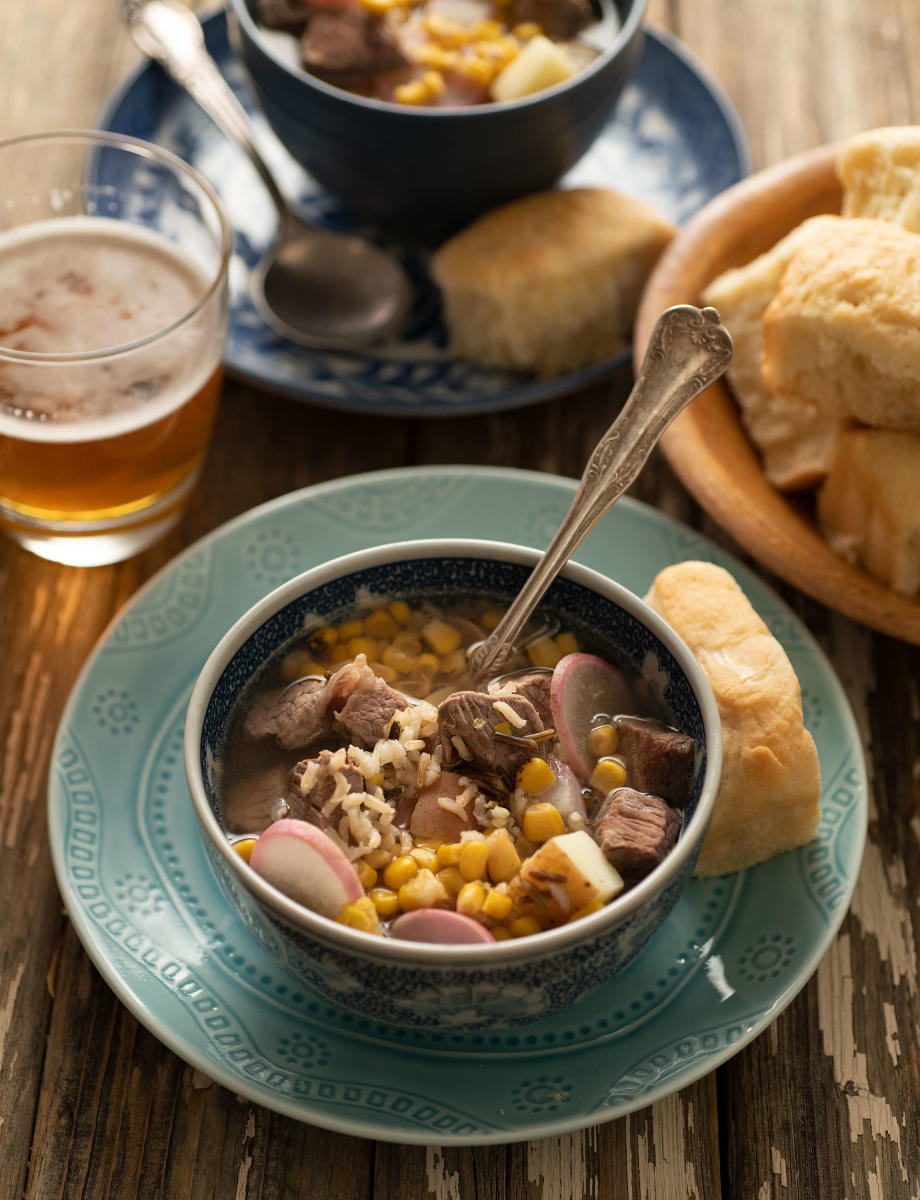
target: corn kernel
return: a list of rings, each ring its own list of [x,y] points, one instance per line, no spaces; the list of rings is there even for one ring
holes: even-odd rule
[[[627,774],[625,765],[620,759],[610,756],[606,756],[599,759],[590,777],[589,781],[592,787],[605,794],[626,784]]]
[[[486,894],[481,907],[483,914],[495,920],[502,921],[509,915],[512,907],[512,897],[506,893],[492,889]]]
[[[595,899],[572,914],[568,919],[568,923],[579,919],[602,909],[604,905],[600,900]]]
[[[444,93],[446,86],[443,76],[436,70],[428,69],[422,76],[421,81],[425,87],[430,98],[438,98]]]
[[[430,838],[425,838],[419,837],[414,840],[416,846],[429,848],[436,851],[444,844],[444,840],[436,837]]]
[[[368,615],[364,620],[365,632],[369,635],[376,638],[391,638],[397,634],[399,628],[392,614],[385,609],[378,609]]]
[[[428,93],[420,80],[413,80],[395,88],[393,94],[394,100],[400,103],[408,105],[424,105],[428,97]]]
[[[370,661],[369,665],[372,671],[380,678],[389,683],[393,682],[398,678],[398,673],[393,667],[378,661]]]
[[[447,48],[457,48],[463,45],[469,40],[471,32],[469,28],[437,12],[429,14],[422,23],[431,36]]]
[[[404,855],[396,858],[384,869],[383,876],[384,882],[389,888],[398,889],[418,872],[419,868],[417,862],[410,855]]]
[[[565,822],[563,816],[556,807],[549,803],[539,803],[529,807],[524,813],[522,821],[522,828],[525,836],[529,841],[540,844],[565,832]]]
[[[356,862],[354,866],[360,882],[366,891],[370,891],[377,884],[377,871],[366,862],[366,860],[362,859]]]
[[[539,24],[530,20],[529,22],[522,22],[514,26],[511,31],[514,37],[521,41],[526,41],[543,33],[543,29]]]
[[[248,863],[257,840],[255,837],[240,838],[232,844],[234,850],[244,861]]]
[[[463,670],[466,665],[466,659],[464,651],[460,648],[451,653],[442,657],[440,664],[441,670],[448,675],[452,675],[458,673]]]
[[[491,63],[479,55],[472,54],[461,57],[456,66],[457,73],[464,78],[483,87],[487,87],[493,80],[497,72],[497,64]]]
[[[369,897],[365,896],[353,902],[343,905],[336,918],[338,922],[364,932],[380,934],[381,932],[377,910],[373,902]]]
[[[498,830],[488,835],[486,842],[488,849],[488,857],[487,864],[488,874],[493,883],[506,882],[513,878],[521,868],[521,859],[514,844],[506,830]]]
[[[441,70],[450,70],[456,63],[457,55],[455,51],[447,50],[433,43],[427,42],[411,48],[409,52],[413,61],[421,65]]]
[[[489,849],[484,840],[463,842],[457,866],[463,878],[469,881],[484,879],[486,875]]]
[[[454,843],[445,843],[438,847],[437,853],[438,859],[442,866],[448,867],[455,866],[459,863],[460,857],[463,847],[463,843],[458,842]]]
[[[478,915],[482,908],[486,895],[485,889],[479,881],[469,881],[461,888],[456,898],[456,911],[467,916],[474,917]]]
[[[420,868],[428,869],[435,872],[439,866],[438,854],[434,849],[427,847],[416,845],[410,852],[411,857],[417,862]]]
[[[342,623],[337,630],[337,636],[339,641],[346,642],[351,638],[359,636],[364,632],[363,620],[359,619],[355,619]]]
[[[619,739],[617,729],[612,725],[607,723],[595,727],[590,730],[587,741],[590,751],[598,757],[609,756],[615,754],[618,748]]]
[[[494,939],[498,941],[508,940],[511,936],[508,927],[502,924],[496,924],[491,927],[490,931]]]
[[[411,614],[411,611],[406,601],[402,600],[394,600],[388,606],[388,611],[399,625],[406,625]]]
[[[493,631],[504,617],[504,610],[500,608],[491,608],[483,612],[480,617],[480,623],[486,631]]]
[[[440,663],[437,655],[429,652],[420,654],[415,664],[415,669],[425,674],[432,675],[438,671]]]
[[[570,654],[578,652],[579,646],[576,638],[574,634],[568,631],[564,631],[556,635],[555,640],[557,646],[564,656]]]
[[[529,916],[523,916],[512,919],[508,925],[508,930],[511,937],[515,938],[532,935],[541,932],[542,927],[535,917]]]
[[[402,674],[407,674],[415,668],[416,656],[407,653],[393,642],[384,648],[381,654],[381,660],[388,667]]]
[[[401,909],[406,912],[421,908],[435,907],[448,901],[448,894],[443,882],[438,879],[431,870],[423,868],[398,888],[397,896]]]
[[[458,649],[462,642],[462,635],[460,630],[444,621],[436,618],[426,622],[421,631],[422,637],[436,654],[443,657]]]
[[[496,20],[487,18],[479,21],[473,28],[471,37],[474,39],[494,39],[500,37],[502,30],[502,26]]]
[[[407,629],[402,629],[394,637],[392,643],[394,647],[415,658],[422,652],[422,643],[420,637],[414,632]]]
[[[441,868],[435,875],[445,888],[449,900],[454,900],[466,882],[455,865]]]
[[[539,667],[554,668],[563,656],[555,640],[550,637],[544,637],[529,643],[526,648],[528,656],[534,666]]]
[[[375,887],[370,891],[369,896],[379,916],[386,918],[394,915],[400,908],[398,897],[395,891],[382,887]]]
[[[394,0],[359,0],[361,7],[366,11],[375,16],[381,16],[390,11],[394,4]]]
[[[378,644],[375,640],[364,635],[357,635],[345,640],[345,652],[349,657],[353,658],[360,654],[364,654],[369,661],[379,656]]]
[[[546,760],[538,757],[533,757],[522,765],[517,774],[516,784],[525,791],[533,795],[539,794],[556,782],[556,776],[549,764]]]
[[[391,851],[380,848],[367,852],[363,860],[375,869],[380,869],[389,865],[393,859],[394,855]]]

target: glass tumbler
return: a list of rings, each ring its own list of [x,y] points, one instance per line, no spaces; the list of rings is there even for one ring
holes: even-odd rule
[[[196,171],[167,151],[132,138],[97,131],[62,131],[16,137],[0,142],[0,527],[28,550],[49,559],[85,567],[122,560],[144,550],[178,521],[189,499],[207,450],[219,399],[228,314],[229,225],[212,188]]]

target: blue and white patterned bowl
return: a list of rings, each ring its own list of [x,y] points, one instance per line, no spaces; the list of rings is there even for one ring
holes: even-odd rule
[[[564,927],[525,938],[480,946],[439,946],[375,937],[337,923],[301,907],[260,878],[232,849],[223,828],[215,770],[233,703],[265,662],[291,643],[317,617],[334,622],[369,593],[413,598],[486,593],[506,602],[518,592],[540,554],[532,549],[485,541],[450,539],[399,543],[357,552],[310,570],[272,591],[235,623],[208,657],[191,695],[185,729],[185,769],[209,860],[225,895],[269,953],[323,996],[370,1019],[429,1029],[503,1028],[560,1011],[630,964],[667,917],[690,878],[710,818],[721,769],[721,727],[711,688],[689,650],[669,626],[632,593],[591,569],[570,562],[543,601],[593,650],[622,666],[663,710],[666,720],[695,738],[697,751],[685,826],[676,847],[648,877],[598,912]]]

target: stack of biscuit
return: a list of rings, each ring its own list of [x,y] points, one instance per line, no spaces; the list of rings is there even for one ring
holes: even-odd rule
[[[780,490],[817,489],[817,516],[832,547],[900,593],[914,595],[920,586],[920,127],[893,127],[870,131],[848,140],[837,159],[837,173],[844,191],[841,216],[818,216],[801,224],[768,252],[747,265],[724,273],[710,284],[702,299],[716,308],[733,335],[735,350],[729,377],[748,434],[762,456],[766,476]]]

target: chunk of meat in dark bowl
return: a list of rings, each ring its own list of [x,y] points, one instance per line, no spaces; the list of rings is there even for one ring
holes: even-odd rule
[[[628,788],[621,788],[613,791],[606,797],[598,813],[594,835],[596,841],[608,860],[626,880],[632,881],[645,876],[663,860],[675,844],[681,825],[680,815],[660,798]]]
[[[369,676],[365,676],[348,697],[343,707],[334,713],[337,723],[344,727],[351,740],[359,745],[370,748],[380,740],[386,738],[396,712],[406,707],[409,701],[403,694],[390,687],[386,682],[372,673],[368,667]]]
[[[534,706],[522,696],[496,697],[484,692],[462,691],[453,694],[442,701],[438,708],[439,728],[446,761],[481,772],[497,771],[512,782],[517,769],[537,752],[534,746],[521,745],[504,739],[496,730],[498,726],[507,726],[510,731],[509,737],[523,742],[528,736],[544,731],[543,723]],[[513,722],[503,710],[507,706],[517,718]]]
[[[257,0],[257,15],[261,24],[268,28],[298,34],[303,30],[308,20],[309,12],[306,0]]]
[[[394,36],[385,23],[362,8],[355,6],[332,10],[319,11],[312,17],[300,42],[300,52],[304,65],[309,71],[334,82],[337,77],[368,76],[406,66],[407,61]]]
[[[247,736],[255,739],[272,738],[285,749],[295,749],[308,744],[322,733],[326,726],[326,712],[328,704],[327,681],[318,677],[308,677],[296,681],[285,688],[258,696],[247,713],[243,729]]]
[[[349,762],[338,763],[339,756],[328,750],[323,750],[315,757],[298,762],[291,775],[290,785],[285,796],[290,817],[308,821],[321,827],[334,823],[341,811],[338,803],[332,812],[324,814],[322,810],[331,799],[339,786],[339,775],[344,780],[347,790],[344,794],[355,794],[365,791],[365,780],[360,771]]]
[[[525,23],[536,23],[550,39],[558,41],[568,41],[592,22],[594,18],[589,0],[513,0],[508,20],[510,26]]]
[[[507,682],[513,684],[515,695],[525,698],[535,707],[545,728],[551,727],[553,722],[550,699],[550,692],[552,680],[552,671],[547,669],[540,669],[532,671],[526,671],[510,678]]]
[[[620,716],[615,723],[619,738],[618,753],[628,764],[630,785],[640,791],[660,797],[672,803],[683,804],[688,797],[695,750],[693,738],[647,717]]]

